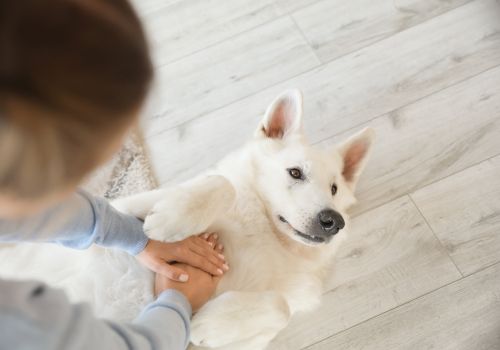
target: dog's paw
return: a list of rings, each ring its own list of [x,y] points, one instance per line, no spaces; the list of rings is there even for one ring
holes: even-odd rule
[[[224,339],[224,334],[219,334],[223,336],[219,338],[216,334],[210,335],[205,328],[201,323],[193,324],[192,322],[191,327],[191,331],[190,340],[192,344],[198,347],[209,348],[215,348],[223,346],[231,342]],[[196,326],[196,328],[193,327]]]
[[[159,201],[154,205],[152,210],[148,214],[145,219],[143,227],[146,235],[151,239],[160,241],[173,242],[181,240],[195,233],[202,232],[198,230],[200,223],[186,215],[184,204],[190,198],[183,198],[182,194],[177,194],[168,199]],[[179,201],[177,206],[175,200]]]
[[[191,324],[191,333],[190,337],[191,343],[197,346],[211,348],[218,348],[223,347],[236,341],[245,336],[241,331],[237,329],[237,324],[238,322],[233,319],[232,323],[228,320],[221,319],[222,315],[218,314],[208,318],[204,317],[194,317]]]
[[[290,310],[284,298],[275,292],[254,293],[250,292],[226,292],[208,303],[196,314],[191,323],[191,341],[194,345],[212,348],[217,348],[241,341],[250,337],[256,337],[263,332],[276,332],[286,326],[290,317]]]
[[[209,176],[194,180],[170,189],[165,194],[165,198],[157,202],[145,218],[144,227],[145,232],[148,237],[155,240],[166,241],[176,241],[181,240],[193,234],[204,232],[217,218],[221,216],[233,205],[236,194],[234,188],[228,180],[221,176]]]

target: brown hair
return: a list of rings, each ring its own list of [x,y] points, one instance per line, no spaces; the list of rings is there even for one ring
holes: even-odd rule
[[[24,0],[20,1],[0,1],[0,193],[8,193],[22,197],[33,198],[48,194],[68,185],[76,184],[99,163],[101,151],[130,125],[148,90],[153,73],[147,42],[139,20],[129,3],[124,0]]]

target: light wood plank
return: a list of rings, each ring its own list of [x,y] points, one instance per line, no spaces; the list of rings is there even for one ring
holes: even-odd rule
[[[298,74],[320,64],[289,18],[282,18],[219,44],[210,48],[158,69],[157,86],[161,93],[155,104],[156,112],[152,122],[152,128],[170,128],[200,116],[247,95],[252,94],[268,85]]]
[[[319,0],[275,0],[276,2],[282,10],[282,11],[286,13],[290,13],[301,8],[311,5],[318,1]]]
[[[492,264],[500,261],[500,155],[466,170],[423,188],[412,194],[413,198],[439,239],[444,245],[462,273],[469,274]],[[498,130],[496,136],[500,138]],[[500,144],[498,149],[500,153]]]
[[[143,10],[143,19],[148,31],[153,49],[153,55],[156,66],[161,66],[205,48],[248,30],[259,26],[277,18],[281,13],[272,0],[233,0],[229,1],[207,0],[184,0],[182,1],[171,1],[170,5],[154,8],[155,4],[149,4],[148,8]],[[139,4],[139,8],[145,7]]]
[[[425,96],[497,65],[500,61],[500,22],[495,14],[499,5],[492,0],[473,2],[349,55],[213,112],[171,130],[172,123],[166,117],[152,122],[149,128],[149,140],[161,182],[185,179],[198,173],[241,144],[250,136],[269,102],[280,92],[291,87],[302,88],[305,98],[305,124],[306,132],[312,141],[318,141],[405,105]],[[178,105],[182,114],[186,108],[197,108],[198,101],[192,101],[191,97],[178,98],[178,95],[189,89],[201,89],[192,79],[186,76],[186,87],[176,85],[181,76],[170,81],[172,93],[159,94],[161,98],[175,102],[173,108]],[[223,67],[211,66],[204,78],[219,80]],[[233,95],[242,96],[240,88],[233,91],[233,85],[228,85],[221,90],[230,97],[220,98],[229,101]],[[210,93],[205,102],[213,107],[217,101]],[[174,117],[175,122],[185,118],[185,114]],[[263,49],[260,53],[266,56],[270,53]],[[262,81],[262,86],[270,81]],[[272,74],[274,81],[279,79]],[[276,70],[276,75],[283,75]]]
[[[131,2],[140,16],[144,18],[143,22],[147,25],[147,20],[145,17],[149,14],[160,11],[160,10],[173,4],[179,2],[187,2],[187,0],[132,0]]]
[[[306,349],[310,350],[404,350],[429,349],[452,350],[494,350],[500,348],[500,275],[500,264],[496,265],[436,291],[337,335],[331,337]]]
[[[457,279],[462,277],[413,204],[408,197],[404,197],[358,217],[353,221],[349,239],[340,250],[334,265],[333,278],[328,284],[329,293],[324,295],[320,308],[314,312],[297,315],[289,327],[282,332],[269,348],[275,350],[281,349],[288,350],[299,349],[343,330]]]
[[[375,119],[356,128],[360,129],[367,126],[374,127],[378,136],[372,154],[357,191],[359,202],[355,212],[362,212],[417,189],[500,153],[500,91],[498,87],[500,79],[500,66],[461,83],[405,107]],[[354,131],[349,131],[322,142],[323,147],[333,144],[348,136]]]
[[[328,147],[363,126],[373,126],[378,134],[374,152],[360,184],[351,240],[341,250],[320,309],[308,314],[297,315],[268,349],[296,350],[319,341],[311,350],[326,349],[500,349],[499,264],[435,291],[431,291],[462,277],[449,257],[449,253],[464,274],[469,274],[499,260],[499,214],[498,171],[500,156],[469,169],[464,169],[500,152],[500,94],[497,86],[500,79],[500,62],[500,2],[492,0],[477,0],[461,6],[466,0],[430,1],[400,0],[373,4],[364,0],[345,1],[333,0],[276,0],[277,7],[268,0],[240,0],[224,3],[213,0],[145,0],[142,13],[149,28],[156,28],[155,60],[159,66],[184,57],[161,73],[147,114],[157,116],[148,125],[148,138],[162,183],[177,182],[199,173],[249,138],[268,103],[285,88],[298,87],[304,91],[306,130],[311,140]],[[314,65],[319,63],[293,22],[276,18],[290,12],[311,43],[318,45],[316,54],[326,61],[353,50],[362,49],[311,70]],[[436,239],[417,209],[405,194],[413,191],[412,196],[444,245]],[[392,5],[412,11],[395,11]],[[350,11],[352,4],[363,5]],[[351,24],[363,16],[368,19]]]
[[[390,36],[466,3],[471,0],[433,0],[421,1],[417,0],[389,1],[356,0],[352,1],[336,0],[325,0],[316,2],[312,5],[294,12],[292,16],[307,38],[322,62],[330,61],[335,58],[364,47],[372,43]]]

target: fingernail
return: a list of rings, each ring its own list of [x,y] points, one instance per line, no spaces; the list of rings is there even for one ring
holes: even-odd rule
[[[223,249],[223,245],[222,244],[218,244],[217,247],[217,249],[222,250]]]
[[[204,235],[203,233],[203,238],[206,239],[207,239],[209,235],[210,234],[206,233]]]
[[[223,274],[223,271],[221,269],[217,269],[218,274],[221,275]]]
[[[222,254],[218,254],[218,257],[223,260],[225,260],[225,256]]]
[[[213,235],[214,239],[218,239],[218,234],[214,233],[216,234]]]
[[[225,271],[228,271],[229,270],[229,266],[227,264],[223,264],[222,266]]]
[[[179,281],[183,282],[187,282],[189,278],[190,277],[186,274],[181,274],[179,277]]]
[[[212,242],[208,242],[208,243],[212,248],[214,245],[214,243]]]

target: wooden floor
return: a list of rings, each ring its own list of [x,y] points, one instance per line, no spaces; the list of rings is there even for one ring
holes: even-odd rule
[[[378,136],[374,152],[358,190],[359,205],[354,210],[353,237],[337,257],[336,270],[319,310],[297,316],[272,344],[269,349],[383,349],[450,349],[457,350],[500,349],[500,1],[490,0],[322,0],[135,0],[152,40],[157,76],[155,90],[144,112],[147,137],[162,184],[186,179],[209,166],[249,138],[265,108],[276,94],[287,88],[301,88],[304,94],[306,131],[313,143],[329,145],[368,125],[376,129]]]

